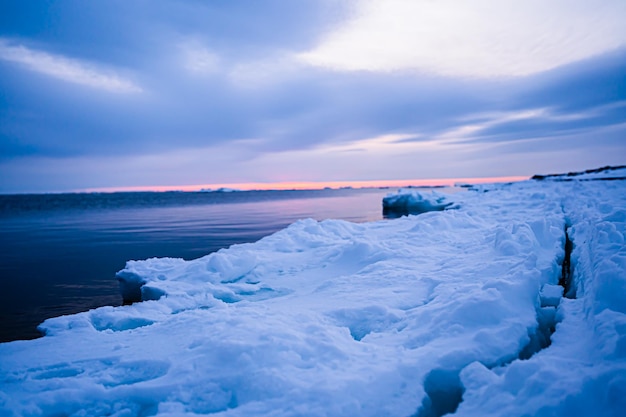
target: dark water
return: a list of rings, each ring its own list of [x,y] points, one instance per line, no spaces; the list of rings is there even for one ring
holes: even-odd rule
[[[227,193],[183,193],[177,192],[155,193],[63,194],[39,195],[0,195],[0,342],[38,337],[37,325],[47,318],[74,313],[105,305],[121,305],[122,299],[114,275],[127,261],[158,257],[196,258],[236,243],[252,242],[283,228],[301,218],[327,219],[334,218],[357,222],[378,220],[382,218],[382,198],[390,191],[378,189],[307,191],[258,191]]]

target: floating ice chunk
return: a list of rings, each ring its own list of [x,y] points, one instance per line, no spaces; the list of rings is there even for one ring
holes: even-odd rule
[[[395,194],[390,194],[383,198],[383,215],[386,217],[398,217],[411,214],[418,214],[433,211],[441,211],[454,204],[448,201],[447,196],[433,191],[429,193],[424,193],[414,190],[400,189]]]
[[[540,294],[541,303],[542,307],[549,307],[547,306],[557,307],[560,301],[563,296],[563,286],[557,285],[545,284],[542,288]]]

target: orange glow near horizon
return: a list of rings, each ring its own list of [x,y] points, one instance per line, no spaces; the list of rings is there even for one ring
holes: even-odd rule
[[[459,184],[481,184],[524,181],[530,178],[525,176],[510,176],[506,177],[468,178],[433,179],[419,180],[389,180],[355,181],[291,182],[245,183],[226,183],[191,185],[167,186],[139,186],[94,188],[79,190],[83,192],[117,192],[150,191],[154,192],[177,191],[191,192],[205,190],[231,189],[244,191],[255,190],[311,190],[327,188],[336,189],[346,187],[358,188],[405,187],[453,186]]]

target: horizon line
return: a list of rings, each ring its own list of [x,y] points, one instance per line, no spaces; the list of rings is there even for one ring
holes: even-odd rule
[[[197,184],[193,185],[165,185],[145,186],[93,187],[71,191],[76,193],[121,192],[163,192],[172,191],[191,192],[228,190],[251,191],[276,191],[299,190],[319,190],[327,188],[335,189],[346,188],[367,188],[402,187],[449,187],[461,184],[481,184],[515,182],[529,180],[530,176],[503,176],[499,177],[473,177],[438,179],[386,180],[326,181],[298,181],[264,182],[222,183]]]

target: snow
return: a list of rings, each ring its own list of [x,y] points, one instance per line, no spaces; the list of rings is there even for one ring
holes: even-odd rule
[[[48,334],[41,339],[0,344],[0,416],[277,416],[438,416],[451,411],[460,416],[620,416],[626,408],[626,191],[624,181],[527,181],[505,185],[490,185],[454,194],[455,210],[434,211],[364,224],[333,220],[302,220],[253,244],[237,245],[193,261],[165,258],[131,262],[117,275],[128,291],[147,301],[121,307],[105,307],[79,314],[49,319],[40,326]],[[569,299],[560,285],[567,233],[573,244],[570,265],[573,290]]]
[[[591,169],[581,172],[570,172],[566,174],[535,175],[532,179],[543,180],[569,181],[576,180],[582,181],[591,180],[622,180],[626,179],[626,166],[607,166],[601,168]]]

